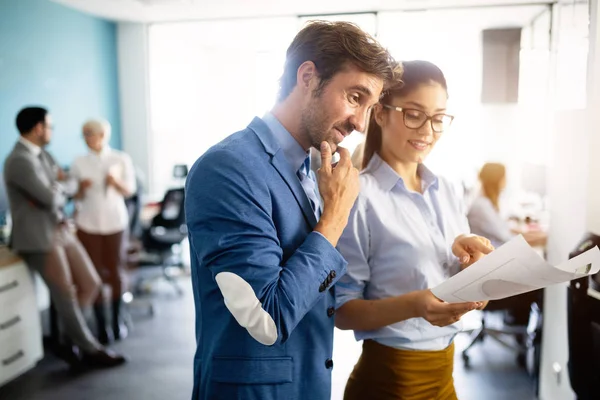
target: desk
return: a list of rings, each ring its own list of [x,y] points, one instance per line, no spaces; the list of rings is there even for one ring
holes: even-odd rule
[[[38,361],[43,357],[43,352],[41,326],[33,280],[28,268],[24,262],[5,247],[0,247],[0,386],[15,378],[35,366]]]

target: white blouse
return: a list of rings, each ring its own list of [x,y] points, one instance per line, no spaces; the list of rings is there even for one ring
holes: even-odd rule
[[[71,166],[71,177],[79,181],[88,179],[92,182],[85,192],[83,198],[77,200],[76,207],[75,222],[78,228],[88,233],[106,235],[117,233],[126,229],[129,221],[128,214],[123,195],[113,187],[106,185],[106,177],[109,172],[123,184],[131,194],[136,190],[135,171],[130,157],[125,153],[107,147],[99,153],[91,152],[84,156],[78,157]]]
[[[514,236],[510,230],[508,222],[503,219],[494,207],[492,203],[487,197],[480,195],[473,202],[468,212],[467,216],[472,233],[488,238],[492,244],[496,248],[509,241]]]

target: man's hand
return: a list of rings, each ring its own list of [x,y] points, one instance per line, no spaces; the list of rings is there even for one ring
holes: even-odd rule
[[[446,303],[435,297],[430,290],[421,290],[414,293],[414,300],[415,314],[419,317],[423,318],[433,325],[443,327],[457,322],[465,313],[482,307],[482,302],[451,303]]]
[[[338,152],[340,156],[339,162],[333,167],[331,163],[332,159],[331,147],[325,141],[321,143],[321,167],[318,171],[318,185],[321,196],[323,200],[323,212],[320,221],[314,229],[322,234],[335,246],[347,223],[350,211],[359,193],[359,185],[358,170],[353,167],[350,154],[348,150],[338,146]]]
[[[489,240],[481,236],[471,235],[459,235],[455,240],[452,247],[453,254],[460,260],[461,266],[461,270],[469,266],[494,250],[494,248]]]

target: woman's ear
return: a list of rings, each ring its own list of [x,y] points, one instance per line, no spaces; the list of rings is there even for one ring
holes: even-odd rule
[[[382,103],[378,103],[373,106],[372,112],[377,123],[379,126],[383,127],[385,123],[385,112],[383,106],[380,104]]]

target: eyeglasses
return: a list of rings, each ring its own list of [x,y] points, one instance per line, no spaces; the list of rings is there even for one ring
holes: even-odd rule
[[[419,129],[425,125],[430,120],[433,132],[438,133],[444,132],[451,124],[455,116],[444,114],[437,114],[430,116],[421,110],[405,108],[384,104],[383,107],[403,113],[403,121],[405,126],[410,129]]]

